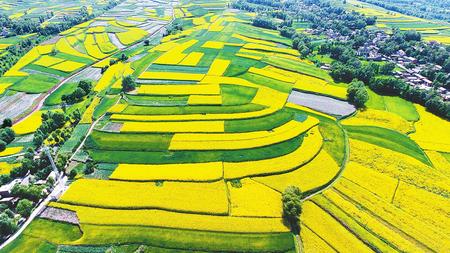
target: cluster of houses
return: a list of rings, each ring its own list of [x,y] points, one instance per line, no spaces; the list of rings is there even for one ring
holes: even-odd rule
[[[433,82],[424,76],[420,74],[427,65],[419,64],[416,58],[408,56],[402,49],[389,56],[380,53],[379,45],[388,39],[391,36],[380,30],[375,31],[369,31],[373,38],[357,49],[357,55],[364,58],[369,61],[388,61],[396,64],[401,70],[395,72],[395,76],[403,80],[412,87],[424,90],[429,90],[433,89]],[[343,36],[336,32],[330,29],[329,30],[319,29],[307,29],[305,31],[311,34],[320,34],[325,35],[330,39],[340,41],[347,41],[349,36]],[[443,87],[437,89],[444,101],[450,101],[450,91]],[[325,70],[330,70],[330,65],[327,64],[320,67]],[[434,66],[438,70],[443,69],[438,64]]]
[[[390,35],[387,34],[383,31],[374,31],[374,38],[360,47],[357,51],[358,56],[364,57],[368,60],[377,61],[389,61],[396,64],[402,71],[395,71],[395,76],[403,80],[412,87],[424,90],[429,90],[433,89],[433,82],[419,73],[427,66],[423,64],[419,64],[416,58],[408,56],[402,49],[389,56],[384,55],[380,53],[378,45],[388,39]],[[442,87],[437,89],[444,101],[450,101],[450,91]],[[438,64],[434,66],[438,70],[443,69]]]
[[[35,181],[34,176],[28,173],[25,177],[19,178],[17,178],[13,180],[7,184],[1,186],[0,189],[0,204],[3,204],[9,207],[14,207],[20,199],[12,195],[12,191],[13,187],[17,184],[27,186],[31,184],[40,186],[41,185],[46,185],[50,179],[51,178],[53,178],[53,180],[56,180],[58,172],[52,171],[46,179],[39,180]],[[47,189],[43,189],[43,195],[46,197],[49,193]]]
[[[21,185],[26,186],[35,185],[37,186],[46,185],[42,191],[44,198],[49,195],[53,188],[55,181],[59,178],[60,174],[57,170],[53,163],[52,164],[53,169],[49,175],[44,179],[37,180],[33,174],[32,176],[29,172],[23,177],[17,178],[6,184],[0,186],[0,205],[7,207],[11,210],[14,210],[18,203],[20,199],[19,197],[13,195],[12,192],[13,188],[17,185]],[[26,221],[25,217],[21,217],[18,221],[18,226],[20,226]],[[39,155],[35,155],[35,159],[39,159]],[[44,199],[40,199],[37,204],[38,204]],[[52,185],[48,184],[50,182],[54,183]]]

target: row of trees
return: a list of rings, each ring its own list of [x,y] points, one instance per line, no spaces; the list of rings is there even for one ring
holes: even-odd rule
[[[51,140],[57,144],[64,143],[69,137],[70,139],[71,130],[73,130],[73,126],[77,124],[81,119],[81,114],[78,109],[69,115],[62,112],[55,112],[49,111],[41,115],[42,119],[42,123],[40,127],[36,131],[33,138],[33,144],[36,148],[40,147],[47,138],[51,138]],[[65,127],[68,129],[62,129],[69,121],[69,124]]]

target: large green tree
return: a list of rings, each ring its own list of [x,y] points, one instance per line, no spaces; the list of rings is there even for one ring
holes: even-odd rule
[[[293,233],[298,234],[300,230],[299,223],[299,217],[302,211],[302,195],[303,195],[301,191],[298,187],[294,186],[288,186],[285,190],[282,195],[283,211],[283,217],[290,226]]]

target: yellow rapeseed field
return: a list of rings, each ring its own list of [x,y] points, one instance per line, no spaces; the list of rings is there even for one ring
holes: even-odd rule
[[[149,95],[220,95],[220,87],[218,84],[184,85],[166,85],[160,84],[162,85],[141,85],[138,89],[138,94]]]
[[[337,252],[316,234],[311,231],[308,227],[304,226],[302,226],[300,231],[300,235],[303,247],[303,252],[308,253],[315,253],[319,252],[324,253],[328,253]]]
[[[222,96],[220,95],[190,95],[188,101],[188,105],[221,105],[222,103]]]
[[[161,187],[153,183],[129,182],[108,180],[86,179],[79,179],[73,183],[67,191],[60,197],[60,202],[76,205],[109,208],[114,208],[131,209],[144,208],[149,209],[153,208],[178,211],[214,214],[228,214],[228,203],[225,183],[221,181],[211,183],[169,182],[165,182]]]
[[[291,83],[295,83],[296,82],[295,78],[281,74],[266,68],[261,69],[253,67],[251,67],[248,71],[248,72],[264,76],[270,78],[278,80],[285,82]]]
[[[258,44],[265,45],[273,47],[277,46],[276,45],[276,43],[264,40],[251,38],[250,37],[242,36],[244,35],[234,33],[233,35],[232,33],[232,37],[235,38],[236,38],[248,43],[253,43]]]
[[[143,72],[139,77],[140,79],[144,79],[165,80],[177,80],[194,81],[198,81],[202,80],[205,75],[204,74],[190,73],[170,72]]]
[[[262,56],[253,55],[241,53],[236,53],[235,55],[240,57],[247,58],[255,60],[259,60],[258,61],[262,59],[264,57]]]
[[[186,66],[197,66],[197,65],[203,56],[205,54],[201,52],[190,52],[179,64],[179,65]]]
[[[123,210],[95,208],[69,205],[54,202],[49,205],[66,209],[76,211],[81,223],[93,224],[116,225],[139,225],[182,229],[188,229],[206,231],[231,232],[254,233],[287,232],[290,230],[283,224],[282,218],[252,218],[242,217],[222,216],[191,214],[174,212],[170,212],[162,210]]]
[[[99,33],[95,34],[95,39],[97,43],[97,44],[101,50],[103,52],[108,54],[113,52],[118,49],[117,48],[109,39],[107,33]]]
[[[111,179],[121,180],[142,181],[167,180],[172,181],[191,181],[195,182],[210,181],[215,181],[222,178],[223,170],[222,162],[211,162],[209,163],[197,163],[175,164],[155,164],[149,165],[145,164],[120,164],[114,171],[110,178]]]
[[[214,76],[222,76],[228,67],[230,63],[230,60],[225,60],[216,58],[211,65],[207,75]]]
[[[426,153],[428,157],[431,161],[435,168],[439,170],[443,173],[448,173],[449,170],[450,172],[450,162],[442,155],[439,152],[435,151],[427,150]]]
[[[450,214],[450,205],[447,198],[437,195],[403,182],[400,182],[393,203],[395,205],[418,219],[423,221],[437,228],[440,228],[440,231],[445,231],[447,236],[450,236],[448,229],[450,225],[450,221],[448,218],[448,214]]]
[[[66,38],[61,38],[56,44],[56,49],[62,53],[70,54],[71,55],[80,57],[84,58],[93,59],[95,59],[90,56],[82,53],[73,48],[70,42],[70,38],[77,40],[75,37],[70,37]]]
[[[442,36],[436,35],[438,36],[424,36],[424,39],[427,41],[436,41],[443,44],[450,44],[450,40],[449,36]]]
[[[93,34],[87,34],[84,43],[84,45],[88,54],[93,57],[98,59],[102,59],[107,57],[108,55],[103,53],[100,49],[96,43],[95,39]]]
[[[162,52],[166,52],[179,45],[177,42],[173,41],[168,41],[170,42],[165,42],[158,45],[150,49],[149,52],[159,51]]]
[[[253,99],[251,103],[263,105],[271,107],[278,109],[277,110],[282,108],[287,100],[288,96],[288,94],[273,90],[268,88],[263,87],[259,88],[257,93]]]
[[[128,105],[126,104],[116,104],[112,106],[108,111],[110,113],[119,113],[123,111]]]
[[[16,163],[13,164],[5,162],[0,162],[0,175],[9,175],[9,174],[12,169],[20,166],[20,164]],[[1,155],[2,157],[1,153],[0,151],[0,157]]]
[[[335,248],[339,252],[373,252],[373,251],[331,216],[322,209],[315,204],[309,201],[303,203],[303,209],[300,220],[311,230]]]
[[[342,121],[342,124],[347,125],[375,126],[377,126],[399,131],[399,132],[404,133],[408,133],[413,131],[414,129],[413,123],[407,121],[400,116],[396,114],[390,112],[371,109],[366,109],[363,111],[359,111],[354,117],[348,118]]]
[[[260,131],[240,133],[225,133],[221,134],[197,133],[183,133],[175,134],[172,139],[170,145],[169,150],[228,150],[252,148],[266,146],[282,142],[293,138],[307,131],[318,124],[318,120],[314,118],[310,117],[303,122],[291,121],[270,131]]]
[[[379,172],[401,180],[434,193],[444,196],[450,196],[450,185],[448,177],[441,173],[441,171],[434,169],[411,157],[394,151],[361,141],[350,139],[350,147],[351,153],[350,160],[358,163],[367,168],[376,170]]]
[[[0,152],[0,157],[2,157],[16,154],[20,152],[21,150],[22,152],[23,147],[7,147],[5,150]]]
[[[187,54],[183,53],[183,51],[189,48],[194,45],[199,41],[197,40],[192,39],[177,45],[173,47],[154,61],[155,64],[159,64],[174,65],[179,64],[185,58]],[[194,58],[195,56],[197,54],[194,54]],[[197,56],[198,58],[198,53]]]
[[[282,202],[280,193],[266,186],[251,179],[248,178],[240,180],[241,187],[233,187],[229,181],[228,184],[228,189],[230,194],[231,206],[231,215],[234,216],[268,217],[282,217]]]
[[[450,122],[445,120],[426,111],[425,107],[416,104],[416,109],[420,116],[420,119],[415,125],[416,132],[409,136],[418,143],[422,148],[426,149],[446,152],[450,152]]]
[[[0,95],[4,93],[5,90],[13,84],[14,83],[0,83]]]
[[[220,114],[222,113],[214,114],[193,114],[171,115],[140,115],[120,114],[116,114],[120,112],[111,112],[116,113],[111,116],[111,120],[119,120],[142,121],[184,121],[207,120],[219,120],[242,119],[248,119],[261,117],[272,114],[278,110],[277,108],[265,108],[265,109],[254,111],[240,113],[236,113]]]
[[[42,116],[43,111],[36,111],[26,118],[20,122],[16,124],[14,124],[12,128],[17,135],[22,135],[32,133],[37,130],[40,125],[41,125],[42,121],[41,114]]]
[[[46,54],[50,54],[53,50],[55,46],[54,44],[47,44],[43,45],[40,45],[36,47],[37,51],[42,55]]]
[[[253,43],[248,43],[244,45],[245,50],[246,49],[249,49],[265,51],[282,53],[289,54],[296,56],[299,56],[299,52],[297,50],[285,48],[281,48],[270,46]]]
[[[91,27],[86,30],[86,33],[104,33],[106,29],[105,30],[105,26],[93,26],[95,27]]]
[[[132,28],[128,28],[128,31],[124,32],[116,33],[116,35],[120,42],[125,45],[130,45],[135,43],[141,40],[146,36],[148,35],[148,32],[140,28],[134,27]]]
[[[124,122],[122,128],[119,130],[122,132],[148,132],[171,133],[191,133],[214,132],[224,132],[224,121],[182,121],[180,122]]]
[[[221,49],[223,48],[225,43],[220,41],[207,41],[200,47],[204,48]]]
[[[334,204],[347,213],[351,217],[361,224],[364,224],[365,228],[371,231],[381,238],[385,238],[385,240],[394,245],[399,249],[404,252],[413,252],[417,250],[417,244],[408,237],[402,236],[393,225],[387,223],[361,208],[361,206],[357,203],[352,202],[351,197],[347,198],[339,193],[335,190],[329,190],[324,191],[324,196]],[[381,209],[379,215],[384,215],[385,210]],[[397,212],[400,210],[394,210]],[[367,195],[373,197],[375,196]]]
[[[124,76],[130,75],[135,71],[130,67],[130,63],[127,63],[119,62],[109,67],[106,71],[102,76],[94,88],[95,89],[93,90],[98,92],[103,90],[110,86],[115,81],[116,81]]]
[[[64,61],[66,60],[59,58],[47,55],[44,55],[41,57],[36,61],[33,64],[41,66],[48,67]]]
[[[368,189],[373,193],[379,197],[387,201],[391,201],[395,192],[398,182],[398,180],[386,174],[381,173],[373,169],[367,168],[358,163],[352,161],[347,164],[342,176],[348,180],[366,189]],[[371,180],[367,180],[368,177]]]
[[[54,69],[66,72],[72,72],[81,68],[85,66],[85,64],[72,61],[71,61],[68,60],[61,63],[51,66],[52,69]]]
[[[4,76],[14,76],[13,73],[15,73],[19,71],[24,67],[37,59],[41,56],[37,48],[38,47],[34,47],[18,60],[16,64],[12,66],[8,72],[4,74],[6,75]],[[10,72],[9,74],[7,73]]]
[[[257,181],[261,182],[281,192],[289,186],[292,185],[299,187],[303,192],[315,189],[329,183],[339,172],[339,166],[329,154],[325,150],[321,150],[317,156],[312,161],[293,171],[288,173],[264,177],[253,178]]]
[[[80,121],[81,124],[90,124],[92,123],[92,119],[94,111],[97,106],[100,102],[101,101],[100,97],[95,97],[91,103],[90,102],[89,106],[84,113]]]
[[[24,77],[30,75],[26,72],[19,71],[12,69],[11,69],[6,72],[5,73],[3,76],[8,77]]]
[[[193,18],[192,21],[193,25],[202,25],[206,23],[207,23],[205,19],[202,17],[195,17],[197,18]]]
[[[425,222],[424,220],[418,219],[392,204],[392,203],[377,197],[369,191],[352,183],[347,180],[340,180],[334,186],[340,193],[351,198],[352,201],[357,204],[359,210],[370,210],[371,213],[383,218],[384,222],[380,229],[380,233],[385,229],[387,223],[389,232],[391,233],[392,226],[409,235],[410,237],[406,240],[415,240],[421,242],[422,244],[415,243],[415,247],[423,250],[427,249],[423,245],[425,245],[431,249],[438,252],[446,252],[450,249],[450,245],[448,243],[436,244],[436,241],[444,242],[448,236],[448,229],[443,231],[440,228]],[[378,222],[374,227],[375,230],[379,226],[380,226]],[[394,230],[394,234],[399,232]],[[409,244],[401,243],[407,246]]]
[[[315,127],[308,132],[303,141],[301,146],[291,153],[278,157],[267,159],[254,161],[236,162],[224,162],[224,177],[227,179],[241,178],[251,176],[277,174],[294,170],[309,162],[320,152],[322,145],[322,137],[317,127]]]

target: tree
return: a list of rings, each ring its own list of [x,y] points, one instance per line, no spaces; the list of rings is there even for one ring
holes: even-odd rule
[[[76,170],[72,169],[69,173],[68,178],[70,179],[74,179],[77,175],[77,174]]]
[[[147,39],[145,40],[144,41],[144,46],[149,46],[150,45],[150,41]]]
[[[0,235],[2,236],[6,236],[11,234],[17,230],[17,226],[12,218],[9,217],[6,213],[2,213],[1,215],[0,213]]]
[[[2,128],[11,127],[12,127],[12,120],[10,118],[6,118],[3,120],[2,127]]]
[[[365,103],[368,101],[369,97],[368,93],[363,82],[357,80],[353,80],[350,84],[347,89],[347,95],[348,101],[354,105],[358,108],[364,107]]]
[[[122,89],[124,92],[128,92],[134,90],[136,86],[135,80],[130,76],[126,76],[122,81]]]
[[[95,171],[96,165],[93,161],[88,161],[86,164],[86,166],[84,170],[84,174],[88,175],[93,173]]]
[[[302,192],[298,187],[294,186],[288,186],[285,190],[282,195],[283,213],[284,218],[289,224],[293,233],[297,234],[300,232],[299,223],[299,217],[302,211],[302,206],[301,208],[302,200]]]
[[[382,94],[387,95],[399,95],[408,87],[406,83],[402,80],[396,78],[392,76],[379,76],[374,78],[369,84],[370,88],[375,91]]]
[[[15,137],[15,132],[9,127],[5,127],[7,128],[0,129],[0,140],[2,140],[6,143],[8,144],[12,142],[13,141]]]
[[[44,140],[43,136],[41,134],[37,133],[36,132],[33,138],[33,146],[37,148],[41,146]]]
[[[84,94],[89,94],[91,92],[92,88],[92,82],[87,80],[81,80],[80,82],[79,80],[78,87],[80,88],[86,93]]]
[[[126,54],[122,53],[120,59],[121,61],[125,61],[129,58],[128,57]]]
[[[6,148],[6,143],[4,141],[0,140],[0,152],[4,151]]]
[[[392,73],[395,68],[395,64],[391,62],[387,63],[386,63],[382,65],[381,65],[379,70],[380,74],[385,75],[391,75]]]
[[[17,213],[19,213],[22,217],[26,217],[30,216],[33,208],[33,202],[27,199],[21,199],[18,203],[16,209]]]

